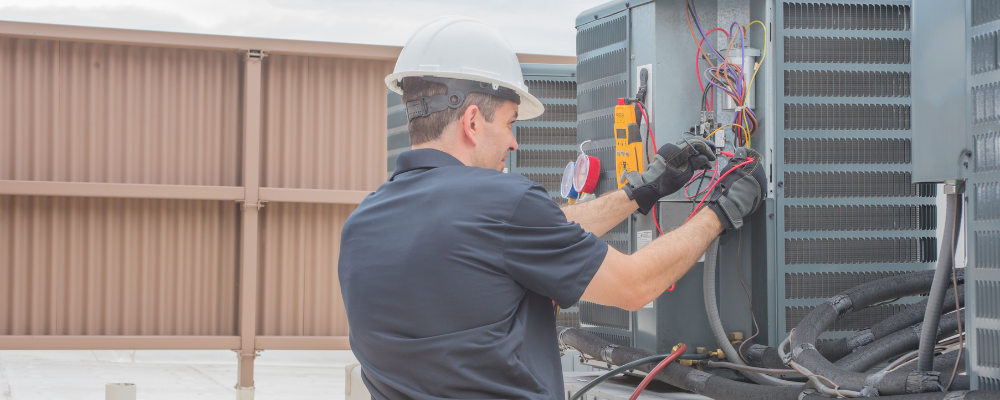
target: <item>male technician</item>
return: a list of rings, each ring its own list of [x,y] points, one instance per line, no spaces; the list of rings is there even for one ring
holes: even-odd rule
[[[344,225],[338,273],[350,326],[351,348],[362,364],[364,381],[375,399],[564,399],[553,302],[564,308],[582,300],[634,310],[654,300],[689,269],[723,229],[738,229],[763,198],[763,172],[753,163],[728,175],[715,190],[710,207],[697,213],[689,222],[630,255],[620,253],[598,238],[638,209],[646,214],[657,200],[679,189],[696,171],[715,159],[710,143],[698,138],[663,146],[641,181],[583,204],[559,208],[541,186],[517,175],[501,173],[508,153],[518,147],[510,126],[517,120],[535,118],[545,109],[526,89],[516,55],[498,31],[481,21],[460,17],[445,17],[423,25],[405,45],[393,73],[385,79],[390,89],[403,94],[413,150],[399,154],[393,176],[360,204]]]

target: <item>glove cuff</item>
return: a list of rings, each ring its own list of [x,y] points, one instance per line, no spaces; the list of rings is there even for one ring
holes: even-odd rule
[[[648,184],[637,187],[632,187],[626,184],[623,188],[630,200],[634,200],[639,207],[639,211],[644,215],[647,215],[648,213],[659,199],[660,197],[657,190]]]
[[[738,230],[743,224],[742,217],[735,221],[731,216],[730,210],[728,210],[717,202],[712,202],[707,205],[717,216],[720,222],[723,226],[723,234],[734,230]],[[724,197],[719,200],[727,202],[729,201]]]

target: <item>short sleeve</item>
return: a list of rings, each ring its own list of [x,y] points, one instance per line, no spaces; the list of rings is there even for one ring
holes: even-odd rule
[[[570,307],[578,301],[605,258],[609,247],[606,243],[591,233],[584,231],[579,224],[568,222],[564,214],[541,186],[534,184],[525,192],[505,228],[503,250],[504,270],[518,282],[531,290],[554,300],[563,308]]]

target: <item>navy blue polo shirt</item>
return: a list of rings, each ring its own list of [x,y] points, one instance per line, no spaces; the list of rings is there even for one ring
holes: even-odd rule
[[[375,399],[564,399],[563,385],[552,300],[564,308],[576,304],[606,256],[607,244],[575,223],[570,223],[543,187],[521,176],[465,165],[447,153],[431,149],[417,149],[399,154],[394,176],[365,199],[347,220],[343,228],[339,262],[339,278],[350,327],[351,348],[363,367],[365,382]]]

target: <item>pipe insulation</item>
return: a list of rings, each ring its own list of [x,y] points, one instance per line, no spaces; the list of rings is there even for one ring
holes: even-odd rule
[[[922,329],[919,342],[918,371],[931,371],[933,367],[933,359],[939,322],[945,300],[945,295],[954,265],[954,252],[957,244],[962,208],[957,189],[956,193],[948,194],[946,201],[946,218],[943,237],[933,281],[927,301],[928,301],[924,316]]]
[[[703,281],[703,291],[707,317],[711,330],[716,341],[728,359],[733,363],[739,365],[746,365],[742,360],[738,352],[731,344],[723,327],[717,303],[716,286],[716,274],[718,261],[719,237],[716,237],[709,246],[705,254]],[[740,372],[753,381],[760,384],[780,386],[787,385],[802,385],[797,382],[792,382],[756,372],[741,370]]]
[[[776,386],[758,385],[734,381],[675,363],[670,363],[655,378],[676,387],[719,400],[830,400],[811,388],[787,386]],[[576,328],[557,327],[557,335],[560,346],[569,347],[577,350],[589,357],[611,363],[613,365],[623,365],[636,360],[651,356],[650,352],[629,347],[615,345],[589,332]],[[902,395],[898,396],[886,396],[884,400],[1000,400],[1000,392],[978,391],[953,391]],[[646,364],[635,369],[648,372],[653,366]]]
[[[815,344],[818,336],[839,318],[856,309],[860,309],[883,301],[925,293],[930,287],[934,278],[934,271],[919,271],[866,283],[847,290],[816,306],[813,311],[806,315],[790,335],[790,360],[817,374],[832,380],[843,390],[858,391],[866,395],[886,395],[907,394],[938,391],[941,384],[938,372],[893,372],[870,374],[848,371],[834,365],[817,351]]]
[[[859,347],[852,353],[833,364],[836,366],[852,372],[865,372],[881,364],[918,348],[921,339],[923,323],[917,323],[907,329],[903,329],[867,345]],[[960,322],[957,316],[958,313],[952,312],[942,317],[935,336],[935,344],[940,340],[958,333],[958,326]]]

